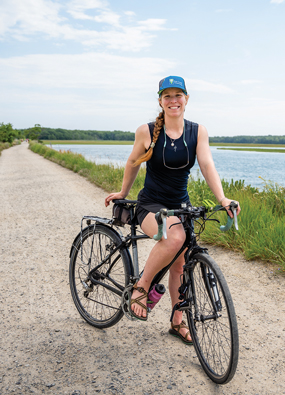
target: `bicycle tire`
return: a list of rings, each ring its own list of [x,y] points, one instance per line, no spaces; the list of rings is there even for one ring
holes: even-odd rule
[[[130,255],[126,247],[118,250],[101,265],[99,264],[122,242],[119,234],[113,229],[103,224],[97,224],[86,227],[82,232],[82,241],[81,238],[81,232],[75,239],[72,247],[70,256],[69,277],[71,294],[76,307],[81,316],[92,326],[103,329],[114,325],[122,318],[123,314],[121,306],[121,298],[120,294],[127,284],[132,273],[132,268]]]
[[[190,309],[186,311],[190,332],[197,355],[202,366],[205,372],[210,378],[214,382],[218,384],[226,384],[233,378],[238,364],[239,345],[238,328],[234,307],[230,292],[225,279],[220,269],[215,261],[208,255],[204,253],[197,253],[192,258],[193,263],[187,268],[184,274],[184,281],[190,280],[192,285],[188,291],[186,297],[189,298],[193,297]],[[214,301],[214,287],[218,294],[218,299],[221,303]],[[220,316],[217,318],[217,311]]]

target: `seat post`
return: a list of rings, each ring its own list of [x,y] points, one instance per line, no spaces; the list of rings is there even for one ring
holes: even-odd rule
[[[138,256],[137,241],[135,237],[136,235],[136,225],[135,221],[133,221],[135,215],[134,212],[134,206],[132,206],[131,209],[131,217],[132,221],[131,228],[131,239],[132,251],[133,261],[134,273],[134,277],[139,278],[139,269]]]

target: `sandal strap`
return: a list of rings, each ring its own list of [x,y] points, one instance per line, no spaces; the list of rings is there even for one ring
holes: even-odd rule
[[[145,298],[146,296],[147,298],[148,294],[143,287],[138,286],[136,282],[133,287],[133,289],[138,290],[138,292],[142,293]]]
[[[172,321],[171,324],[171,326],[173,330],[176,330],[179,334],[180,330],[180,329],[185,328],[189,329],[189,327],[187,326],[185,321],[182,321],[181,323],[177,325],[173,325]],[[187,337],[188,333],[190,333],[190,331],[189,331],[185,337]]]
[[[139,305],[144,309],[147,310],[147,307],[142,303],[140,301],[148,296],[148,294],[143,287],[138,287],[136,282],[136,284],[134,284],[133,289],[137,290],[138,292],[142,293],[142,295],[137,297],[138,298],[132,299],[131,298],[130,305],[131,305],[135,303]]]
[[[171,326],[173,330],[177,331],[179,335],[184,337],[184,339],[187,339],[188,335],[191,337],[189,327],[187,326],[185,321],[182,321],[181,323],[177,325],[173,325],[172,321],[171,324]],[[180,332],[181,328],[182,329],[184,328],[188,329],[187,333],[185,335],[181,335]]]

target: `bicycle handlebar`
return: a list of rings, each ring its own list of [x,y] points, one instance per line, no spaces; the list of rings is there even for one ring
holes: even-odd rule
[[[205,220],[206,207],[203,206],[199,207],[192,207],[184,208],[176,210],[167,210],[166,208],[162,208],[160,211],[155,214],[155,218],[158,224],[158,233],[152,237],[154,240],[159,241],[163,237],[167,240],[167,233],[166,218],[171,216],[190,215],[192,219],[196,218],[197,219],[201,217]],[[221,231],[225,231],[229,230],[234,221],[235,228],[238,230],[238,226],[236,210],[239,205],[234,201],[232,201],[229,206],[229,207],[233,214],[234,218],[231,218],[228,214],[228,217],[226,225],[221,225],[220,228]],[[226,210],[223,206],[219,205],[214,207],[213,211]]]
[[[229,206],[231,207],[229,207],[232,212],[234,217],[232,219],[229,215],[228,217],[226,225],[221,225],[220,228],[221,231],[228,231],[231,227],[233,223],[234,222],[236,230],[238,230],[238,226],[236,210],[238,206],[236,202],[234,201],[232,201]],[[223,206],[219,205],[214,208],[214,211],[217,211],[223,209]]]
[[[155,218],[158,224],[158,233],[155,235],[153,237],[154,240],[159,241],[163,235],[166,240],[167,238],[166,223],[166,219],[168,216],[172,216],[169,213],[170,210],[164,209],[164,208],[155,214]]]

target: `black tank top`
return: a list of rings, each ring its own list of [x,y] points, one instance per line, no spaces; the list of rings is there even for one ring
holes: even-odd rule
[[[168,208],[179,208],[182,202],[189,201],[187,187],[190,170],[193,166],[195,162],[198,130],[198,124],[185,120],[184,133],[180,138],[173,141],[166,135],[162,128],[154,148],[152,158],[146,164],[146,176],[143,190],[142,190],[140,199],[162,204]],[[153,136],[154,123],[148,123],[151,136]],[[171,145],[172,141],[175,145]]]

